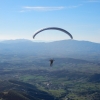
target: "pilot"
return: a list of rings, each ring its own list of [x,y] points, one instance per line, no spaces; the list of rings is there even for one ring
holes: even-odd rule
[[[53,64],[53,61],[55,60],[51,59],[49,60],[50,62],[50,66],[54,65]]]

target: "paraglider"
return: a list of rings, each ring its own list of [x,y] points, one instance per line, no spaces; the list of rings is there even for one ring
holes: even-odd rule
[[[67,31],[61,28],[55,27],[46,27],[48,28],[44,28],[39,30],[34,33],[33,38],[34,39],[37,34],[43,31],[48,30],[58,30],[63,32],[70,36],[71,39],[73,39],[73,36]],[[54,61],[53,59],[48,60],[50,61],[50,66],[52,66]]]

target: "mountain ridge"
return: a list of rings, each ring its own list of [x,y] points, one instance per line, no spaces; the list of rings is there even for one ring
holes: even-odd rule
[[[86,41],[69,40],[65,40],[50,42],[34,42],[30,40],[22,39],[18,39],[16,40],[9,40],[0,42],[0,54],[11,54],[16,55],[14,54],[18,55],[22,54],[27,55],[40,56],[40,57],[44,56],[49,57],[77,57],[81,58],[85,57],[85,58],[87,57],[95,59],[96,57],[100,59],[100,51],[99,53],[100,49],[100,44],[98,43],[97,43]]]

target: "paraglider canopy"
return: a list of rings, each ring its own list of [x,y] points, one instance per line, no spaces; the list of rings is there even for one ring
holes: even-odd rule
[[[67,31],[61,28],[55,27],[46,27],[48,28],[44,28],[39,30],[34,33],[33,38],[34,39],[37,34],[43,31],[48,30],[58,30],[63,32],[70,36],[71,39],[73,39],[73,36]]]

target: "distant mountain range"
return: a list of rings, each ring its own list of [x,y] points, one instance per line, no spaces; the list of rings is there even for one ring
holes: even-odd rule
[[[16,40],[9,40],[1,41],[0,44],[0,55],[12,55],[10,54],[17,55],[28,55],[44,57],[69,57],[76,58],[96,60],[100,60],[100,45],[99,43],[95,43],[87,41],[83,41],[71,40],[64,40],[52,42],[34,42],[29,40],[23,39],[18,39]]]

